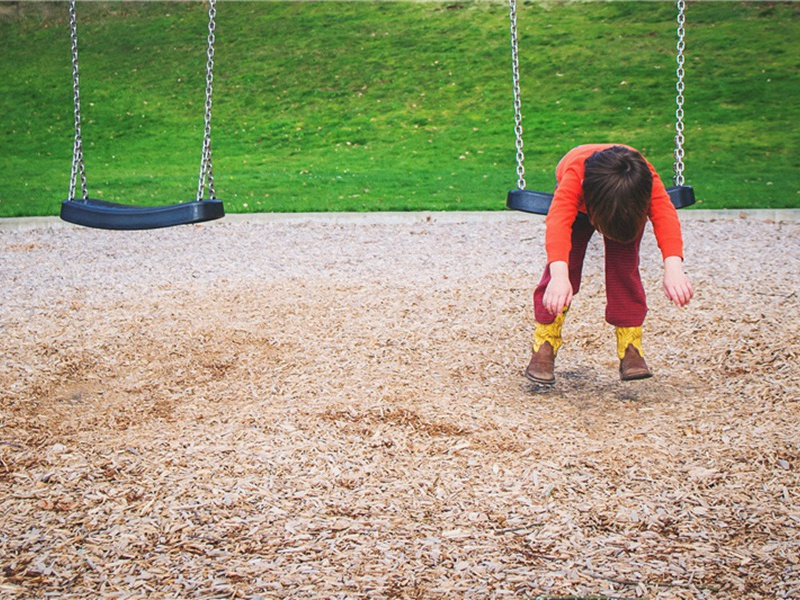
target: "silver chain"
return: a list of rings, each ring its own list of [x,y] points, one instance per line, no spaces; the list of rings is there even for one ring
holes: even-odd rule
[[[520,72],[519,65],[518,34],[516,4],[516,0],[509,0],[512,64],[515,121],[516,149],[517,172],[518,178],[518,189],[523,190],[526,188],[523,145],[523,135],[521,105]]]
[[[677,34],[678,38],[677,49],[677,81],[676,88],[677,92],[676,101],[677,106],[676,115],[675,156],[673,183],[678,186],[684,185],[684,178],[683,174],[684,166],[684,121],[684,80],[685,72],[684,68],[685,34],[685,0],[677,0],[678,15],[677,20]]]
[[[216,8],[216,0],[209,0],[209,16],[205,98],[204,135],[200,171],[196,201],[202,201],[205,187],[207,184],[210,199],[216,199],[214,184],[212,158],[211,135],[212,104],[214,59],[215,49]]]
[[[685,59],[684,55],[685,47],[685,0],[677,0],[678,15],[677,20],[678,26],[677,30],[678,38],[677,48],[676,121],[674,176],[673,180],[675,185],[684,185],[684,134],[684,82],[685,72],[684,67]],[[516,0],[509,0],[513,81],[517,162],[518,188],[522,190],[526,188],[524,164],[523,138],[519,60]]]
[[[81,119],[79,73],[77,29],[77,24],[75,0],[70,0],[69,8],[73,77],[74,123],[74,138],[73,155],[68,200],[74,200],[78,179],[80,175],[82,198],[88,199],[88,192],[83,153],[81,126]]]

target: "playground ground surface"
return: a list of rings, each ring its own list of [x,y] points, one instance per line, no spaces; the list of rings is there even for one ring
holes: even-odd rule
[[[642,271],[650,304],[643,341],[654,379],[620,383],[612,329],[603,319],[602,245],[592,240],[581,290],[569,314],[553,387],[537,387],[523,378],[532,330],[531,293],[545,263],[541,218],[510,213],[232,218],[217,223],[143,232],[113,232],[54,226],[56,221],[5,222],[0,235],[0,596],[11,598],[656,598],[660,599],[791,598],[800,597],[800,298],[800,222],[795,215],[683,213],[687,269],[697,293],[688,308],[673,308],[662,294],[660,256],[650,231],[642,246]]]

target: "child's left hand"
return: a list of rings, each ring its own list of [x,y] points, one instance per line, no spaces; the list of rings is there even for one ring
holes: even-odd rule
[[[664,266],[665,270],[663,283],[665,294],[675,305],[680,307],[687,305],[693,296],[694,291],[692,286],[682,267],[682,258],[678,256],[671,256],[664,259]]]

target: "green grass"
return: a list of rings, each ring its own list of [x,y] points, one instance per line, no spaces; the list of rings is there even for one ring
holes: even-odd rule
[[[219,4],[214,101],[214,162],[217,193],[229,212],[272,211],[474,210],[504,209],[505,191],[516,186],[507,9],[504,3],[317,2],[224,2]],[[85,155],[91,197],[147,205],[194,199],[200,160],[207,10],[201,3],[82,3],[78,4]],[[586,142],[618,141],[639,147],[668,181],[671,176],[674,127],[675,16],[672,2],[540,3],[520,5],[520,23],[528,187],[551,190],[555,164],[568,148]],[[686,109],[686,176],[698,193],[700,208],[799,207],[800,95],[797,42],[800,37],[800,4],[712,2],[689,4]],[[71,72],[66,4],[29,2],[0,8],[0,168],[0,217],[56,214],[67,192],[72,145]]]

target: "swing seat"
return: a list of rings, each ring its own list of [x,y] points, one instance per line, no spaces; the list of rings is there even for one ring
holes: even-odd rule
[[[506,205],[509,209],[542,215],[547,214],[554,195],[550,193],[527,190],[516,189],[508,192]],[[673,205],[678,209],[690,206],[695,203],[695,196],[692,186],[673,186],[666,189]]]
[[[142,207],[115,203],[94,199],[63,200],[60,215],[62,220],[75,224],[88,227],[113,230],[138,230],[151,229],[203,222],[221,218],[225,215],[223,204],[220,200],[200,200],[171,205]]]
[[[508,192],[506,205],[509,209],[541,215],[547,215],[553,197],[552,193],[516,189]]]
[[[680,209],[695,204],[695,197],[693,188],[690,186],[675,186],[666,188],[672,202],[676,209]]]

